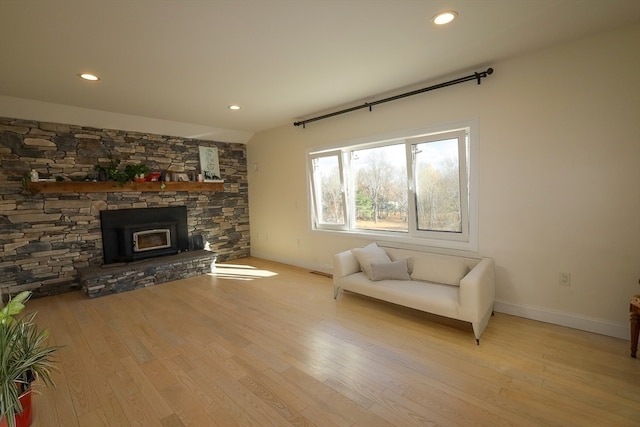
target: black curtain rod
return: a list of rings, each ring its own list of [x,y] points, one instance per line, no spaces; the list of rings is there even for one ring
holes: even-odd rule
[[[367,108],[371,111],[373,106],[422,93],[433,90],[473,80],[477,80],[477,84],[481,84],[481,79],[485,78],[493,73],[493,68],[488,68],[486,71],[478,72],[468,76],[441,83],[420,89],[386,98],[376,101],[364,103],[364,104],[316,117],[296,122],[294,122],[294,126],[301,126],[305,127],[306,124],[312,122],[343,114],[357,110]]]

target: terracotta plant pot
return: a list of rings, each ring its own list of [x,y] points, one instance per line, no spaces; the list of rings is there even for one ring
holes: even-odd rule
[[[32,422],[32,390],[30,386],[19,398],[21,404],[23,408],[23,411],[15,416],[16,427],[29,427]],[[9,427],[5,416],[0,421],[0,427]]]

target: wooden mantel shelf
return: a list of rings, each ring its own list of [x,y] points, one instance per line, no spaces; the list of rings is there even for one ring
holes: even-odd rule
[[[133,182],[122,184],[115,182],[66,181],[58,182],[35,182],[27,181],[25,184],[25,189],[32,194],[59,193],[93,193],[116,192],[150,192],[173,191],[204,192],[223,191],[223,181],[213,182],[164,182],[165,187],[162,189],[162,182]]]

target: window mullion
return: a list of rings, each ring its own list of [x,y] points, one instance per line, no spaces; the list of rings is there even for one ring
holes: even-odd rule
[[[468,238],[469,230],[469,219],[468,215],[469,209],[468,174],[467,163],[466,132],[458,137],[459,168],[460,203],[461,209],[461,214],[462,234]]]
[[[352,150],[349,150],[344,152],[345,166],[345,178],[344,182],[345,186],[345,190],[347,215],[347,221],[346,226],[347,230],[353,230],[355,222],[355,190],[352,167],[352,157],[354,154]]]
[[[350,227],[350,210],[348,204],[349,190],[346,178],[348,175],[348,162],[345,162],[345,157],[344,152],[340,152],[338,156],[339,160],[340,182],[341,189],[342,207],[344,220],[343,229],[347,231]]]
[[[416,158],[417,146],[409,142],[405,142],[407,157],[407,205],[408,213],[407,211],[408,221],[408,231],[410,236],[415,236],[417,228],[417,212],[416,195],[415,191],[416,187]]]

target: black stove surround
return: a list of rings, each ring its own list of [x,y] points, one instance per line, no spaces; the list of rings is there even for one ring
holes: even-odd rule
[[[153,257],[176,254],[180,252],[189,250],[190,244],[187,228],[187,206],[175,206],[173,207],[122,209],[116,210],[104,210],[100,212],[103,245],[104,263],[108,264],[134,261]]]

